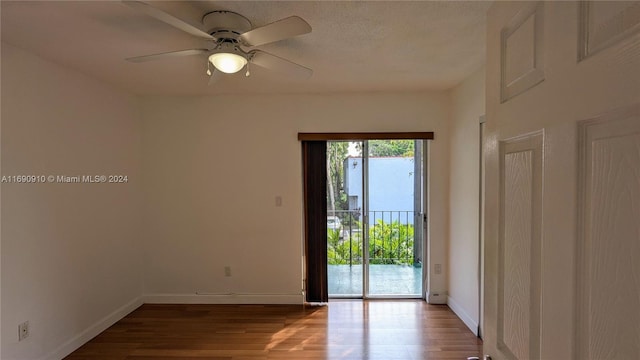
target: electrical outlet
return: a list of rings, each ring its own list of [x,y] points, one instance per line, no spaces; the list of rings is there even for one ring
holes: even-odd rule
[[[441,264],[435,264],[434,271],[436,275],[438,275],[442,273],[442,268]]]
[[[25,339],[29,336],[29,322],[27,321],[18,325],[18,340],[21,341]]]
[[[226,266],[224,267],[225,277],[230,277],[231,275],[231,268],[230,266]]]

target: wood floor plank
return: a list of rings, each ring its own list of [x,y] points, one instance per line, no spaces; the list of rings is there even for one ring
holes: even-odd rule
[[[121,360],[166,359],[230,360],[319,359],[327,360],[342,359],[396,360],[415,359],[461,359],[482,354],[482,341],[473,335],[446,305],[429,305],[422,301],[386,301],[333,301],[323,307],[305,307],[298,305],[163,305],[145,304],[68,356],[66,360]]]

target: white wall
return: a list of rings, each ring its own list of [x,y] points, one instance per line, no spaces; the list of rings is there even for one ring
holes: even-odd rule
[[[425,93],[252,96],[182,97],[148,97],[142,101],[144,127],[143,164],[145,204],[145,295],[149,302],[301,302],[303,212],[301,147],[297,139],[297,132],[435,131],[435,139],[431,143],[431,261],[442,263],[445,259],[445,249],[448,190],[448,93]],[[444,275],[431,275],[431,291],[447,290]],[[224,278],[224,266],[232,266],[232,276]],[[195,293],[224,294],[233,292],[237,296],[208,296]],[[275,196],[282,196],[283,207],[275,207]]]
[[[479,116],[484,115],[485,95],[485,73],[484,66],[452,90],[452,99],[450,131],[450,183],[448,264],[449,272],[449,290],[448,304],[473,332],[477,332],[479,317],[479,220]]]
[[[94,175],[123,174],[129,177],[128,184],[65,184],[55,183],[33,184],[2,183],[2,258],[1,262],[2,320],[2,359],[60,358],[138,305],[141,292],[140,201],[140,121],[135,99],[117,92],[96,81],[3,43],[2,48],[2,175]],[[30,337],[18,343],[16,326],[25,320],[30,322]]]

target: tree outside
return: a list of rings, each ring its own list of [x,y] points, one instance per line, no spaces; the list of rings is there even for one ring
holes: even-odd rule
[[[340,142],[327,142],[327,180],[328,212],[330,216],[336,214],[336,210],[347,210],[347,197],[344,191],[344,174],[343,163],[348,155],[349,142],[344,141]]]
[[[413,140],[371,140],[368,142],[369,156],[374,157],[413,157],[415,145]],[[356,147],[361,155],[362,152],[362,143],[357,143]]]

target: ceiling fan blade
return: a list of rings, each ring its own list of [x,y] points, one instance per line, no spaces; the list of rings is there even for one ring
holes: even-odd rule
[[[242,43],[247,46],[256,46],[289,38],[311,32],[312,30],[311,26],[304,20],[297,16],[292,16],[249,31],[242,34],[240,37]]]
[[[190,49],[188,50],[184,50],[169,52],[155,54],[135,57],[127,58],[125,60],[136,63],[170,58],[177,57],[206,54],[210,51],[207,49]]]
[[[254,50],[250,52],[250,62],[268,69],[284,73],[290,76],[303,79],[307,79],[312,75],[313,71],[308,68],[290,61],[260,50]]]
[[[211,35],[186,22],[148,4],[140,1],[124,0],[122,2],[127,5],[148,15],[186,32],[192,35],[210,40],[216,40]]]

